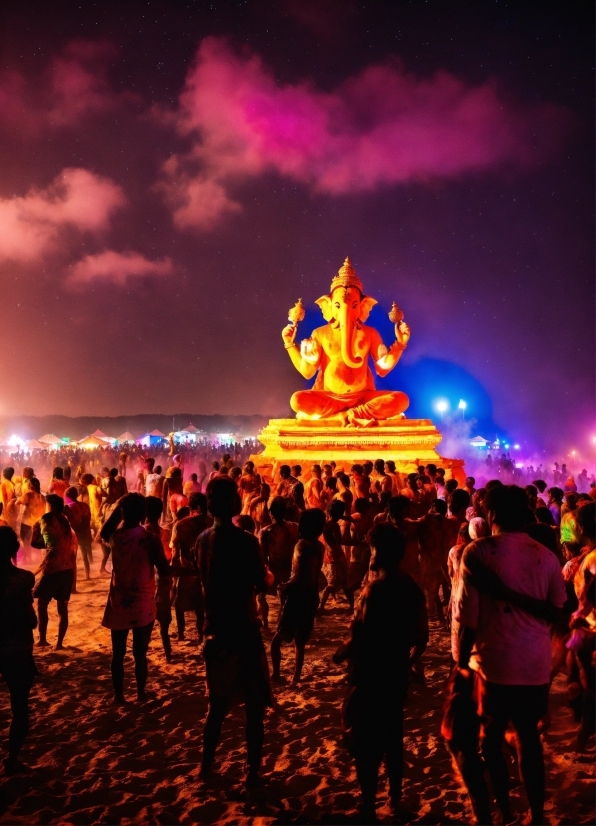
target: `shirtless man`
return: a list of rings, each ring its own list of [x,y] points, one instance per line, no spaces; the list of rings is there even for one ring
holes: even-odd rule
[[[249,460],[244,465],[243,471],[238,484],[242,500],[242,514],[249,514],[250,501],[257,495],[261,486],[261,478],[259,474],[255,472],[253,462]]]
[[[146,496],[154,496],[158,498],[162,498],[165,478],[162,474],[162,467],[158,465],[154,467],[152,459],[152,463],[151,467],[151,471],[147,474],[145,482],[146,488]]]
[[[279,585],[289,580],[291,572],[292,560],[298,533],[298,523],[286,521],[287,500],[282,497],[275,497],[268,508],[274,523],[261,530],[258,537],[264,560],[274,577],[274,581],[268,592],[260,593],[257,598],[264,628],[268,628],[268,617],[269,609],[267,601],[267,593],[277,594]]]
[[[385,471],[385,462],[381,459],[377,459],[374,464],[374,471],[371,475],[372,484],[377,496],[380,500],[382,494],[388,492],[392,494],[393,480]]]
[[[346,543],[346,537],[342,535],[342,528],[338,522],[344,517],[345,503],[339,500],[335,500],[330,505],[328,511],[328,518],[323,531],[323,539],[325,550],[323,570],[327,583],[322,593],[319,612],[323,613],[329,595],[335,596],[336,592],[341,589],[344,593],[348,602],[350,611],[354,609],[354,599],[353,594],[348,588],[347,578],[348,572],[348,561],[342,544]],[[352,544],[350,539],[348,544]]]
[[[350,489],[350,480],[346,473],[338,473],[337,478],[337,492],[332,499],[341,501],[345,504],[344,518],[347,519],[351,516],[353,499],[353,495]]]
[[[312,477],[306,482],[305,489],[305,497],[306,507],[310,509],[315,508],[322,508],[321,493],[323,489],[322,474],[322,470],[320,464],[314,464],[311,469]]]
[[[401,476],[396,470],[396,466],[394,460],[387,460],[385,463],[385,472],[391,479],[391,495],[394,496],[398,495],[402,486],[401,483]]]
[[[363,466],[360,464],[356,464],[351,467],[352,489],[354,500],[363,499],[369,500],[370,490],[370,479],[366,476],[364,474]]]

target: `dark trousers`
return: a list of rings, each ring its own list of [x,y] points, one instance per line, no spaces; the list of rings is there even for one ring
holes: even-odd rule
[[[9,732],[9,757],[15,759],[18,755],[24,742],[29,729],[29,696],[36,672],[32,654],[28,652],[13,654],[0,654],[0,671],[8,687],[10,698],[12,717]]]
[[[257,771],[261,765],[264,736],[264,706],[259,702],[247,697],[245,701],[246,724],[247,760],[249,770]],[[223,698],[210,694],[209,701],[209,708],[204,730],[203,741],[203,766],[206,770],[211,766],[221,734],[221,729],[223,721],[231,709],[231,703]]]
[[[358,781],[361,789],[363,811],[368,816],[374,815],[379,769],[384,761],[389,783],[389,794],[394,806],[398,806],[402,795],[403,763],[403,706],[406,694],[406,687],[398,684],[384,687],[355,687],[349,691],[343,706],[343,722],[346,744],[355,760]]]
[[[88,577],[90,573],[90,565],[93,561],[92,550],[92,539],[91,532],[87,534],[77,535],[78,543],[81,550],[85,572]]]
[[[487,682],[484,686],[482,702],[482,715],[484,730],[482,752],[498,805],[502,812],[509,814],[509,772],[502,750],[506,728],[510,722],[517,732],[518,758],[531,810],[533,823],[544,823],[545,772],[542,746],[537,724],[548,710],[549,685],[504,685]]]
[[[358,782],[361,788],[363,809],[373,812],[376,796],[379,770],[382,762],[384,761],[389,783],[389,793],[394,805],[398,804],[402,793],[403,765],[403,708],[394,710],[383,731],[375,731],[367,728],[361,732],[354,731],[353,754],[355,758]]]
[[[132,629],[132,651],[135,664],[135,675],[138,692],[142,692],[146,684],[148,670],[147,661],[147,652],[154,623]],[[115,694],[123,694],[124,668],[124,660],[129,629],[111,631],[112,645],[112,653],[111,670]]]

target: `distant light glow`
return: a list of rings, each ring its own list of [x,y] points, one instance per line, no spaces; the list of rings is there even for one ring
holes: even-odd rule
[[[12,447],[16,447],[19,446],[23,444],[25,440],[20,437],[21,436],[15,435],[13,434],[8,440],[8,445]]]
[[[515,450],[519,450],[520,449],[520,445],[519,444],[515,444],[514,447]]]
[[[520,463],[516,463],[516,468],[521,468],[523,467],[523,463],[519,462]]]
[[[458,409],[463,410],[465,410],[467,407],[467,403],[465,400],[461,399],[460,398],[458,405]]]
[[[441,413],[445,413],[448,408],[448,402],[444,400],[438,400],[436,404],[436,409]]]

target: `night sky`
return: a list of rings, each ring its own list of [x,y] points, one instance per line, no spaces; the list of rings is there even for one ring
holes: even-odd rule
[[[289,362],[280,337],[289,309],[300,295],[309,309],[298,338],[324,321],[313,301],[328,291],[331,278],[349,254],[367,292],[379,301],[369,320],[390,344],[389,308],[397,300],[413,332],[408,352],[382,386],[405,389],[413,399],[409,415],[431,415],[437,398],[468,401],[466,413],[482,436],[502,432],[532,448],[588,450],[594,430],[593,25],[591,5],[582,3],[289,0],[242,2],[4,2],[0,7],[0,302],[2,326],[0,414],[111,415],[189,410],[205,413],[287,415],[291,393],[304,384]]]

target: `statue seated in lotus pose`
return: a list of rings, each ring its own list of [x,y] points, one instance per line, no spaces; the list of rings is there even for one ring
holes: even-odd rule
[[[314,330],[311,338],[304,340],[299,348],[295,342],[297,323],[305,316],[301,301],[290,312],[289,319],[291,323],[282,330],[282,337],[293,364],[305,379],[310,379],[318,372],[313,389],[295,392],[291,399],[291,405],[299,420],[308,421],[321,419],[343,425],[363,427],[376,424],[380,420],[395,419],[402,416],[410,401],[404,392],[376,390],[368,359],[372,357],[377,375],[384,377],[395,367],[408,343],[410,332],[399,309],[395,305],[389,316],[395,325],[396,340],[389,348],[385,347],[377,330],[364,324],[372,308],[378,302],[363,294],[362,284],[347,257],[345,262],[331,282],[330,294],[317,299],[327,324]]]

